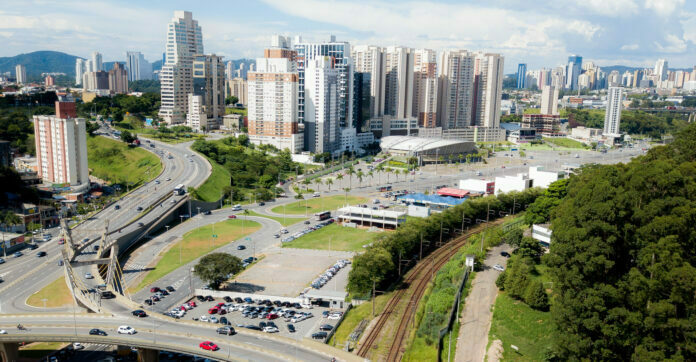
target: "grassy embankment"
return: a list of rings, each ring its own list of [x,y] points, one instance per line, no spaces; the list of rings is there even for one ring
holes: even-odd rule
[[[366,198],[354,196],[350,196],[346,197],[341,195],[337,195],[328,197],[312,198],[306,195],[306,199],[302,200],[282,206],[278,206],[272,209],[272,212],[279,214],[287,213],[288,214],[301,215],[303,214],[312,215],[317,212],[335,210],[343,206],[347,203],[353,205],[367,202]]]
[[[282,247],[293,248],[328,250],[334,250],[358,252],[364,250],[363,246],[372,242],[384,233],[378,232],[370,232],[364,229],[345,227],[338,225],[335,223],[304,235],[297,239],[287,243],[283,243]]]
[[[162,165],[157,156],[143,149],[136,147],[129,147],[123,142],[100,136],[87,137],[88,165],[92,175],[106,181],[113,183],[128,183],[132,186],[136,186],[142,183],[153,179],[161,173],[162,169]]]
[[[211,165],[211,173],[207,180],[199,187],[196,190],[194,195],[197,199],[208,202],[218,201],[222,196],[222,190],[225,186],[229,186],[231,181],[231,175],[228,170],[221,165],[211,160],[205,156],[201,155],[201,156],[206,158]]]
[[[299,218],[295,215],[286,218],[275,216],[271,216],[263,214],[261,214],[251,210],[250,209],[247,215],[250,216],[262,217],[277,221],[279,223],[283,226],[288,226],[305,220],[305,218]]]
[[[28,305],[40,308],[44,308],[44,298],[46,301],[45,308],[56,308],[73,304],[73,298],[65,280],[65,278],[62,274],[61,276],[40,290],[31,295],[26,302]]]
[[[591,147],[583,143],[572,139],[566,138],[553,138],[543,137],[544,141],[552,144],[559,147],[574,149],[588,149]]]
[[[260,229],[261,225],[254,221],[238,219],[229,219],[213,224],[205,225],[184,234],[183,239],[172,246],[161,254],[159,259],[153,270],[148,273],[145,277],[132,292],[139,290],[163,277],[178,268],[188,263],[221,247],[250,234]],[[217,235],[217,239],[212,237],[213,234]]]

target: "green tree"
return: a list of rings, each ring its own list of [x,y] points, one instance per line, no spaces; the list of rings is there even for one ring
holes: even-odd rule
[[[226,105],[230,105],[230,104],[234,105],[238,103],[238,97],[234,96],[229,96],[225,98],[225,103]]]
[[[120,137],[123,142],[130,144],[137,138],[130,132],[126,130],[123,130]]]
[[[537,281],[538,282],[531,282],[528,286],[524,296],[524,301],[532,308],[539,310],[546,311],[549,307],[549,303],[548,296],[541,282]]]
[[[507,272],[505,271],[501,273],[500,273],[496,280],[495,284],[501,291],[504,290],[505,281],[506,281]]]
[[[380,247],[371,247],[365,252],[355,257],[353,263],[353,268],[358,271],[349,273],[348,290],[357,293],[364,293],[371,290],[373,286],[373,282],[378,285],[387,277],[389,270],[393,268],[393,262],[390,254],[387,250]]]
[[[214,289],[218,289],[223,282],[227,280],[233,275],[238,273],[243,270],[242,264],[241,260],[237,257],[227,253],[218,253],[209,254],[203,257],[194,268],[194,274],[209,285]]]

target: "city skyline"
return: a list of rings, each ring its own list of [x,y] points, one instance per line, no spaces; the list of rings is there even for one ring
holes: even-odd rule
[[[667,59],[671,68],[692,67],[690,56],[696,48],[696,4],[680,0],[624,0],[612,2],[589,1],[584,3],[543,1],[532,6],[521,2],[497,0],[485,6],[444,2],[409,2],[407,6],[391,2],[336,2],[329,6],[313,0],[301,0],[292,4],[269,0],[260,2],[240,3],[223,12],[211,3],[194,6],[180,1],[163,4],[118,3],[114,2],[43,4],[11,2],[0,13],[0,37],[6,45],[0,53],[0,57],[40,50],[60,50],[87,58],[96,48],[109,60],[124,60],[126,51],[141,51],[150,62],[161,58],[167,25],[173,10],[186,10],[194,13],[203,29],[205,43],[210,51],[229,59],[256,58],[271,34],[300,35],[309,41],[321,41],[331,34],[354,45],[400,46],[432,49],[438,52],[449,49],[481,50],[500,53],[506,57],[505,74],[514,73],[518,63],[527,63],[530,69],[564,64],[569,54],[579,54],[601,66],[618,65],[649,67],[659,58]]]

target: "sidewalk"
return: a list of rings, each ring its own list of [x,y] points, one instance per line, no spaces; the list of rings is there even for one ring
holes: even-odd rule
[[[492,310],[498,291],[495,281],[500,273],[491,267],[496,264],[506,266],[507,258],[500,255],[501,251],[511,252],[510,245],[504,244],[491,249],[484,262],[484,269],[477,273],[472,283],[471,291],[467,297],[460,321],[461,326],[457,340],[455,362],[484,362],[486,346],[488,342],[488,334],[490,329],[492,314]]]

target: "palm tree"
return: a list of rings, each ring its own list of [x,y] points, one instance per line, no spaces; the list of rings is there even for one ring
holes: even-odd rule
[[[371,185],[374,183],[372,183],[374,175],[372,170],[368,172],[367,176],[371,177],[370,178],[370,183]]]
[[[349,177],[350,185],[349,187],[352,188],[352,175],[356,174],[355,173],[355,170],[353,166],[350,166],[347,173]]]
[[[461,164],[464,157],[464,155],[460,153],[458,156],[459,160],[460,165]]]
[[[321,179],[317,177],[314,182],[317,186],[317,191],[321,190],[320,189],[320,185],[324,184],[323,183],[322,179]]]
[[[334,182],[333,183],[333,179],[329,178],[327,178],[325,182],[328,187],[328,188],[329,193],[331,190],[331,186]]]
[[[378,181],[381,185],[381,175],[384,171],[385,168],[384,167],[383,163],[381,163],[377,166],[378,176],[379,177]]]
[[[336,177],[337,180],[342,180],[344,177],[342,173],[339,173]]]
[[[344,190],[344,200],[346,206],[347,204],[347,193],[350,192],[351,188],[346,188],[342,189]]]
[[[357,174],[356,175],[356,176],[359,180],[359,184],[361,188],[362,181],[365,174],[364,174],[362,170],[358,170]]]
[[[305,185],[305,190],[308,190],[308,185],[311,183],[310,180],[309,180],[305,178],[302,182],[303,185]]]

